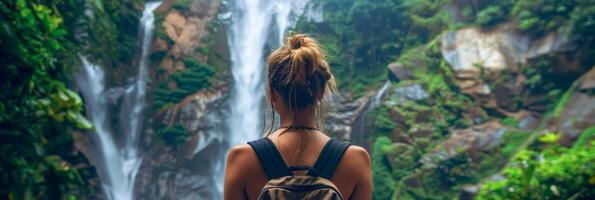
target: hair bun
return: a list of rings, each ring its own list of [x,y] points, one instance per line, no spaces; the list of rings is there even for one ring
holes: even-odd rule
[[[288,46],[292,49],[298,49],[302,47],[307,45],[303,45],[308,42],[305,34],[296,34],[298,35],[291,36],[288,41],[289,45]]]
[[[271,54],[267,62],[268,67],[267,71],[268,83],[271,89],[279,93],[283,99],[283,101],[287,103],[291,110],[299,110],[314,104],[324,96],[326,90],[335,91],[335,86],[334,79],[331,73],[323,51],[319,46],[316,40],[304,34],[298,34],[287,37],[284,45]]]

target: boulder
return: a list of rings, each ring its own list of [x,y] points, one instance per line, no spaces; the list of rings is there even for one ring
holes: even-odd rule
[[[595,95],[588,90],[593,90],[592,84],[595,80],[595,68],[593,68],[580,78],[577,83],[577,88],[566,103],[557,117],[550,123],[554,130],[556,130],[561,133],[559,143],[566,146],[571,146],[579,136],[582,131],[590,127],[595,126]]]
[[[518,98],[522,96],[523,89],[523,85],[518,85],[514,80],[510,80],[504,83],[499,84],[495,87],[493,91],[495,100],[496,98],[496,103],[498,107],[510,112],[515,112],[520,109],[520,105],[518,105]]]
[[[389,101],[387,102],[387,106],[391,107],[405,103],[407,101],[411,100],[415,101],[424,100],[430,97],[430,94],[425,91],[422,86],[416,83],[415,83],[399,87],[390,92],[390,96],[388,97]]]
[[[507,129],[498,122],[496,121],[492,121],[477,125],[464,129],[453,130],[448,139],[443,142],[443,145],[439,145],[433,151],[422,158],[421,162],[430,166],[431,166],[438,161],[446,160],[466,151],[469,152],[485,151],[490,150],[498,146],[502,137]]]
[[[540,38],[534,39],[528,34],[517,31],[512,23],[506,23],[489,30],[484,30],[480,28],[468,28],[446,33],[441,38],[441,52],[445,59],[455,71],[479,71],[479,68],[485,68],[493,70],[501,70],[515,66],[519,63],[526,63],[528,59],[534,58],[552,52],[561,52],[575,49],[568,36],[556,33],[550,33]]]
[[[490,95],[492,91],[486,83],[480,78],[480,74],[488,72],[500,71],[506,69],[510,69],[519,65],[524,65],[531,59],[546,54],[554,52],[566,52],[574,49],[575,47],[568,37],[562,34],[553,32],[539,38],[535,38],[526,33],[516,30],[513,23],[506,23],[489,30],[485,30],[480,28],[467,28],[446,33],[441,36],[441,52],[444,58],[455,72],[456,82],[464,93],[475,95]]]
[[[412,85],[402,87],[395,89],[395,93],[398,95],[410,100],[422,100],[430,97],[430,95],[425,91],[421,85],[417,84],[410,84]]]
[[[186,98],[181,102],[160,113],[157,122],[168,125],[181,124],[190,133],[190,139],[178,149],[167,148],[162,145],[146,140],[144,145],[149,147],[143,157],[143,161],[136,179],[135,193],[139,194],[135,199],[221,199],[215,187],[217,181],[212,174],[222,173],[222,162],[220,158],[225,156],[227,147],[224,141],[226,131],[225,119],[229,111],[226,103],[228,91],[227,86],[216,86],[211,90],[200,91]]]
[[[388,65],[389,72],[389,80],[394,81],[410,80],[414,78],[411,70],[406,68],[403,64],[399,63],[392,63]]]

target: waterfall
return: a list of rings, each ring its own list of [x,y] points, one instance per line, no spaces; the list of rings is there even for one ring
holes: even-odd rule
[[[359,145],[369,150],[370,146],[368,139],[368,133],[367,118],[370,111],[377,107],[381,105],[382,99],[386,93],[391,84],[388,80],[370,99],[366,102],[363,109],[359,115],[355,119],[352,126],[351,141],[354,144]]]
[[[228,126],[230,131],[228,141],[230,146],[241,144],[260,137],[262,124],[262,105],[264,94],[263,80],[264,70],[264,49],[267,43],[273,41],[275,46],[280,45],[287,28],[293,26],[309,1],[305,0],[236,0],[231,2],[232,6],[228,35],[229,46],[232,65],[231,69],[234,80],[230,101],[231,111]],[[223,184],[223,175],[218,175],[218,185],[221,192]],[[272,32],[277,35],[268,35]]]
[[[373,109],[380,105],[381,101],[387,90],[390,86],[391,85],[390,81],[387,81],[383,86],[373,97],[371,101],[372,101],[369,109]]]
[[[259,138],[260,133],[261,119],[261,107],[263,99],[263,93],[264,49],[265,45],[269,40],[270,27],[276,28],[277,35],[271,37],[278,37],[281,42],[286,30],[290,25],[296,21],[300,11],[305,5],[306,0],[299,1],[283,0],[237,0],[233,2],[231,23],[229,29],[228,39],[229,43],[232,66],[232,72],[234,80],[234,85],[232,89],[231,110],[229,125],[231,131],[239,129],[242,130],[230,134],[230,145],[235,145]],[[274,18],[276,26],[271,26]],[[302,7],[297,9],[296,4]]]
[[[145,6],[141,19],[142,41],[141,54],[138,67],[138,74],[135,81],[127,87],[123,95],[123,103],[119,108],[120,131],[125,135],[123,142],[116,141],[113,133],[115,129],[111,128],[108,122],[111,120],[108,105],[106,95],[107,90],[104,84],[104,74],[100,67],[91,63],[83,56],[80,57],[83,65],[83,70],[77,77],[77,81],[85,100],[85,105],[87,116],[94,124],[96,137],[90,137],[99,141],[94,141],[98,155],[97,164],[98,169],[104,190],[108,199],[115,200],[129,200],[133,199],[134,182],[142,160],[138,154],[137,147],[140,133],[142,129],[143,110],[145,105],[146,87],[148,78],[147,71],[147,61],[151,43],[154,26],[154,16],[153,12],[160,4],[160,2],[148,2]]]

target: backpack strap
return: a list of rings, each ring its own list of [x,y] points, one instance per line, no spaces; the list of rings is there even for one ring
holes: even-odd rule
[[[261,139],[249,142],[248,143],[254,150],[259,160],[267,175],[269,180],[285,176],[292,176],[292,174],[283,160],[281,155],[278,150],[270,139],[265,137]]]
[[[319,176],[328,179],[330,179],[332,176],[342,157],[347,149],[351,145],[348,143],[339,141],[334,139],[330,139],[325,145],[318,158],[314,166]],[[310,173],[308,175],[314,176],[314,174]]]

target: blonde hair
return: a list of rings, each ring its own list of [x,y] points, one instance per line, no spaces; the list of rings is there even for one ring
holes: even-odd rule
[[[286,38],[285,44],[273,52],[269,57],[267,61],[267,89],[266,93],[273,116],[268,130],[265,135],[267,136],[272,133],[275,119],[274,116],[275,109],[271,101],[271,97],[273,90],[277,92],[288,106],[291,117],[295,120],[295,112],[306,108],[313,105],[316,106],[316,115],[318,128],[322,130],[324,126],[323,109],[323,101],[325,96],[335,93],[336,87],[334,77],[326,60],[326,56],[316,40],[304,34],[296,34]]]

